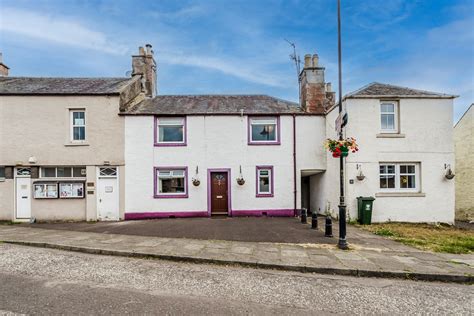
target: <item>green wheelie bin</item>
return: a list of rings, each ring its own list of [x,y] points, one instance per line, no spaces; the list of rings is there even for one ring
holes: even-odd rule
[[[372,197],[365,197],[359,196],[361,197],[357,197],[358,203],[358,222],[363,225],[370,225],[371,223],[372,214],[373,206],[373,201],[376,199]]]

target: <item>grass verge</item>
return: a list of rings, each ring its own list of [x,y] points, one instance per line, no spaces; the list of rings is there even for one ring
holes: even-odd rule
[[[452,226],[445,225],[401,223],[382,223],[384,224],[361,225],[357,225],[358,227],[384,237],[401,242],[401,243],[421,249],[439,252],[458,254],[465,254],[474,252],[474,232],[457,228]]]

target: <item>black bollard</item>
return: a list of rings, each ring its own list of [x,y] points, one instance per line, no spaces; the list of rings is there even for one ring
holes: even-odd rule
[[[317,229],[318,227],[317,215],[316,211],[313,211],[312,214],[312,224],[311,228],[313,229]]]
[[[332,230],[332,218],[328,215],[326,216],[325,225],[325,237],[333,237]]]
[[[306,224],[307,222],[307,212],[306,208],[302,208],[301,211],[301,223]]]

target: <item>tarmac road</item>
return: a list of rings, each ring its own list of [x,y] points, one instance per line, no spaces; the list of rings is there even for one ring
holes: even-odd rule
[[[235,315],[316,314],[445,314],[468,315],[474,313],[474,287],[468,285],[419,282],[398,280],[358,278],[243,268],[170,262],[164,261],[91,255],[50,249],[33,248],[14,245],[0,244],[0,315],[29,314],[67,314],[71,315],[130,314],[152,314]]]

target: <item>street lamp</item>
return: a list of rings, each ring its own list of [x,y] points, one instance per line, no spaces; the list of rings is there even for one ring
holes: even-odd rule
[[[348,248],[348,244],[346,238],[346,208],[344,194],[344,155],[341,155],[339,159],[340,159],[340,192],[339,215],[339,233],[338,248],[346,250]],[[341,61],[342,57],[341,38],[341,2],[342,1],[338,0],[338,7],[337,11],[338,17],[338,78],[339,108],[339,115],[342,116],[342,65]],[[339,140],[342,141],[343,139],[343,125],[339,130]]]

